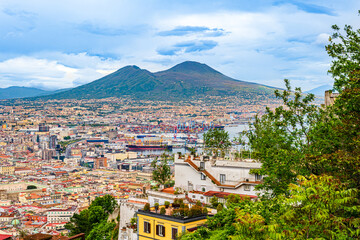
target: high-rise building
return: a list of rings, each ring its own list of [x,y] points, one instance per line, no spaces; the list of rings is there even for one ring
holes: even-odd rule
[[[39,132],[48,132],[49,130],[49,126],[45,125],[45,123],[40,123],[39,126]]]

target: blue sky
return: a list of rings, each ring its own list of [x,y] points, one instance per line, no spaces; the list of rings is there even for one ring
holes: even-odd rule
[[[343,25],[347,23],[359,29],[360,18],[357,14],[360,4],[359,0],[347,1],[324,0],[310,1],[251,1],[235,0],[231,1],[191,0],[174,1],[137,0],[65,0],[59,1],[37,0],[0,0],[0,87],[17,86],[27,86],[51,89],[74,87],[94,80],[127,65],[134,65],[153,71],[160,71],[186,60],[202,62],[231,77],[283,88],[283,78],[289,78],[293,85],[307,90],[326,84],[332,84],[332,78],[327,74],[331,61],[324,50],[333,24]]]

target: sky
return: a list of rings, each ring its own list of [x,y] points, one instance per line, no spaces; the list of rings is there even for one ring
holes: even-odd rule
[[[360,16],[356,13],[360,6],[360,1],[356,0],[343,1],[329,0],[288,1],[276,0],[235,0],[229,1],[195,0],[100,0],[0,0],[0,87],[18,86],[35,87],[47,90],[75,87],[95,80],[127,65],[135,65],[153,72],[164,70],[184,61],[190,60],[204,63],[232,78],[278,87],[284,87],[283,78],[289,78],[294,87],[300,87],[305,91],[334,82],[327,72],[332,61],[326,54],[325,47],[332,32],[331,27],[334,23],[342,27],[347,24],[360,29]]]

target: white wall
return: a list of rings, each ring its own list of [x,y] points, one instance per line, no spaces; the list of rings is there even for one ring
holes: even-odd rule
[[[235,189],[233,188],[221,188],[214,184],[207,176],[205,180],[201,180],[201,173],[192,168],[189,164],[180,159],[176,159],[175,164],[175,187],[179,187],[187,191],[195,190],[196,191],[222,191],[240,194],[253,195],[257,195],[258,191],[255,191],[254,187],[257,185],[254,183],[248,183],[247,185],[250,185],[250,190],[246,191],[243,185]],[[226,180],[225,184],[230,185],[236,185],[243,181],[245,185],[247,179],[251,182],[255,182],[255,175],[249,173],[250,169],[256,168],[260,168],[260,163],[245,162],[223,161],[217,161],[212,165],[209,161],[205,161],[205,169],[214,177],[219,181],[220,179],[220,174],[226,174]],[[200,166],[200,160],[192,160],[198,166]],[[193,188],[189,187],[189,183],[193,184]]]

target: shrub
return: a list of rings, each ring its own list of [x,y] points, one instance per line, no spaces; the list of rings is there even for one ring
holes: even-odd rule
[[[208,214],[208,210],[205,206],[202,210],[203,215],[204,214]]]
[[[143,210],[146,211],[148,211],[149,213],[150,209],[150,204],[148,203],[146,203]]]
[[[166,209],[163,207],[161,207],[160,210],[160,214],[165,215],[166,213]]]
[[[157,212],[159,208],[159,203],[155,203],[154,208],[155,206],[155,211]]]
[[[215,196],[211,198],[210,201],[211,204],[213,208],[217,208],[218,204],[219,206],[218,198]]]
[[[174,208],[178,208],[182,205],[180,204],[183,204],[183,199],[181,199],[175,198],[173,204],[172,202],[172,207]]]
[[[218,212],[222,211],[223,207],[223,205],[222,204],[218,204],[217,209],[216,207],[217,211]]]
[[[203,211],[203,208],[200,206],[194,205],[194,207],[193,205],[189,211],[189,215],[187,216],[192,217],[193,217],[197,216],[202,215]]]
[[[165,201],[164,206],[165,204],[165,208],[168,208],[170,206],[170,202],[169,201]]]
[[[174,209],[171,214],[171,216],[180,217],[190,216],[189,215],[189,209],[188,207],[186,208],[182,208]]]

